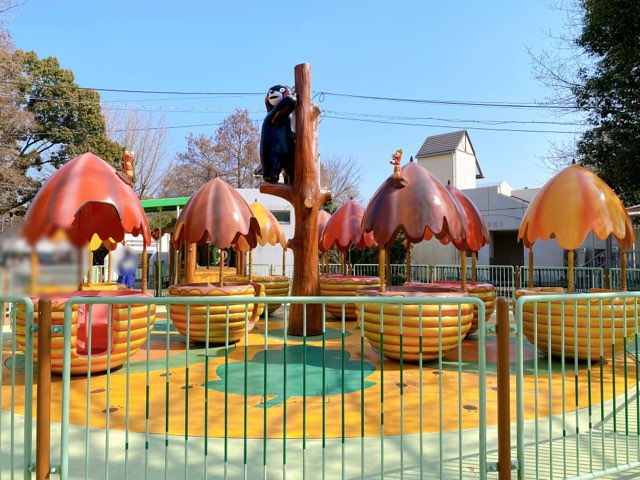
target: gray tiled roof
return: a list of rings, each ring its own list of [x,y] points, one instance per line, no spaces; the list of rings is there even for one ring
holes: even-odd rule
[[[465,129],[460,131],[451,132],[427,137],[416,156],[418,158],[439,155],[455,151],[466,133]]]

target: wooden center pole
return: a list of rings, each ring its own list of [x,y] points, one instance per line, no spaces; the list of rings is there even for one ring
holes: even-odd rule
[[[410,243],[407,241],[405,242],[406,254],[406,265],[405,282],[410,283],[412,280],[411,249]]]
[[[386,263],[387,265],[386,258],[386,249],[383,247],[379,247],[379,265],[380,287],[380,291],[383,292],[386,290]]]
[[[346,254],[344,253],[343,252],[341,256],[342,258],[341,273],[343,276],[347,274],[346,259]]]
[[[39,260],[37,252],[33,249],[30,256],[31,260],[30,295],[35,296],[37,288],[39,271]],[[82,272],[82,255],[83,254],[79,253],[79,271]],[[80,279],[80,286],[82,282],[82,276]]]
[[[568,282],[567,293],[574,293],[574,251],[569,249],[568,254]]]
[[[318,212],[321,206],[332,197],[330,192],[320,188],[318,175],[316,150],[317,142],[317,125],[320,109],[311,102],[312,95],[311,84],[311,65],[302,63],[294,68],[295,84],[295,91],[297,95],[295,161],[294,183],[290,184],[272,183],[261,183],[260,192],[284,198],[293,206],[295,214],[295,233],[288,246],[294,251],[294,267],[292,289],[292,296],[319,296],[318,225]],[[306,334],[310,336],[322,334],[322,310],[320,304],[292,304],[289,313],[288,335],[302,336],[304,330],[303,316],[306,309]]]
[[[252,265],[253,261],[252,250],[249,250],[248,257],[249,255],[248,270],[248,281],[251,282],[252,282]]]
[[[473,251],[472,252],[472,275],[471,280],[473,284],[477,283],[477,252]]]
[[[285,268],[286,262],[286,248],[283,248],[282,259],[282,275],[285,276],[286,274],[286,266]]]
[[[92,276],[93,258],[94,256],[93,251],[89,250],[89,258],[88,265],[89,263],[87,274],[87,286],[90,286],[92,283]]]
[[[147,243],[143,240],[142,264],[142,277],[141,281],[142,285],[142,292],[147,294],[148,284],[148,270],[147,247]]]
[[[460,274],[461,282],[461,287],[462,291],[466,291],[468,290],[467,285],[467,254],[466,250],[462,250],[464,251],[461,251],[461,276]]]
[[[625,251],[621,249],[621,290],[623,291],[627,291],[627,258],[626,253]]]
[[[188,244],[187,247],[185,267],[186,269],[186,284],[195,283],[196,259],[196,248],[195,244]]]
[[[528,262],[528,286],[529,288],[533,288],[534,284],[534,262],[533,249],[533,245],[531,245],[529,249]]]
[[[219,286],[222,287],[224,286],[223,276],[224,270],[224,264],[225,254],[224,250],[220,249],[219,252]]]
[[[106,282],[108,283],[112,281],[112,264],[113,256],[111,251],[109,251],[108,254],[107,276]]]

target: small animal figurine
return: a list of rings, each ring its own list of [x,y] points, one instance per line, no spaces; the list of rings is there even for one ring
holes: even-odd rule
[[[117,173],[121,180],[133,188],[134,186],[133,178],[134,176],[134,158],[133,153],[126,148],[122,149],[123,171]]]
[[[134,171],[134,156],[133,152],[125,148],[123,150],[122,155],[124,166],[123,170],[126,175],[133,181]]]
[[[277,183],[282,169],[285,174],[285,183],[294,183],[295,138],[294,127],[295,126],[294,113],[297,103],[297,98],[292,89],[284,85],[276,85],[270,88],[265,98],[265,105],[268,112],[263,122],[261,134],[260,149],[260,156],[263,179],[268,182]]]
[[[392,160],[388,163],[395,166],[391,180],[393,188],[402,188],[408,183],[402,176],[401,164],[402,156],[402,149],[398,149],[392,156]]]

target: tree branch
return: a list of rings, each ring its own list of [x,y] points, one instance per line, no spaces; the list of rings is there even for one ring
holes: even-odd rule
[[[324,187],[320,189],[319,198],[319,204],[320,206],[324,204],[332,199],[332,192],[328,189]]]
[[[259,185],[260,192],[263,193],[279,197],[287,201],[293,205],[294,190],[294,186],[290,184],[273,183],[263,182]]]

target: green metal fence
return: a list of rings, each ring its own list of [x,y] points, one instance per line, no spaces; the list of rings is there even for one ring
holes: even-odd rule
[[[503,296],[507,298],[513,298],[515,289],[515,280],[514,267],[509,265],[477,265],[476,270],[476,277],[478,282],[489,283],[495,285],[497,296]],[[461,265],[433,265],[433,275],[434,281],[461,281]],[[472,275],[472,268],[469,264],[467,267],[467,280],[471,281]]]
[[[640,269],[627,269],[627,291],[640,291]],[[616,290],[621,290],[621,268],[610,268],[610,288]]]
[[[588,292],[593,288],[605,288],[605,277],[603,268],[583,267],[574,267],[574,288],[576,292]],[[548,267],[544,266],[534,267],[533,287],[560,287],[567,288],[567,267]],[[528,286],[528,267],[523,265],[520,269],[518,288]]]
[[[33,304],[29,298],[4,296],[0,298],[1,315],[0,344],[2,352],[0,371],[0,477],[4,478],[7,473],[12,479],[21,472],[24,479],[31,479],[32,427],[33,364]],[[26,333],[25,338],[24,355],[19,349],[15,332],[22,327]],[[17,315],[19,308],[23,312],[25,321],[23,326],[18,326]],[[23,401],[15,399],[23,395]]]
[[[62,478],[287,478],[416,478],[449,478],[486,477],[486,346],[483,302],[472,298],[370,298],[359,300],[360,316],[371,306],[381,313],[378,325],[345,321],[344,314],[354,297],[329,297],[261,298],[259,302],[285,304],[284,308],[270,317],[268,311],[250,336],[247,329],[253,298],[174,297],[133,299],[85,297],[68,300],[65,313],[60,456]],[[101,374],[71,375],[73,305],[86,309],[88,330],[101,305],[128,305],[130,312],[146,305],[146,332],[153,344],[134,360],[128,348],[124,367]],[[472,388],[463,389],[463,362],[453,362],[444,356],[443,334],[452,320],[461,328],[461,306],[471,304],[479,311],[477,378]],[[289,306],[303,303],[305,320],[309,304],[321,304],[322,329],[319,336],[293,337],[287,334]],[[206,312],[206,339],[214,325],[213,314],[226,311],[223,344],[193,343],[190,323]],[[151,324],[151,305],[165,306],[170,320],[177,305],[186,305],[186,337],[179,336],[168,321]],[[243,306],[245,331],[237,344],[230,340],[237,315],[229,313],[235,304]],[[406,348],[436,350],[436,360],[411,362],[402,358]],[[341,318],[331,319],[325,308],[329,304],[342,306]],[[400,346],[400,360],[384,359],[384,350]],[[374,336],[381,344],[379,353],[368,344],[373,326],[379,330]],[[462,359],[462,339],[449,346]],[[106,322],[107,331],[116,320],[109,307]],[[423,339],[423,323],[435,337]],[[87,361],[91,361],[92,340],[89,336]],[[162,376],[162,389],[150,379]],[[429,310],[431,324],[422,322]],[[174,345],[183,345],[177,358]]]
[[[517,439],[518,478],[572,478],[577,479],[602,478],[640,467],[640,420],[638,323],[640,293],[620,293],[522,296],[515,304],[516,321]],[[553,352],[549,356],[540,352]]]

